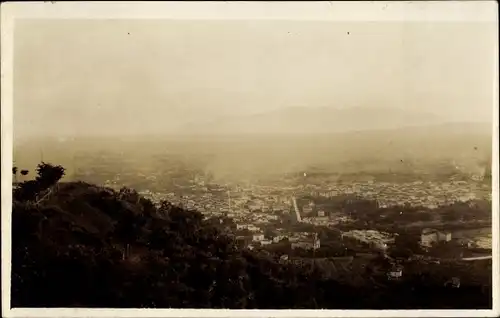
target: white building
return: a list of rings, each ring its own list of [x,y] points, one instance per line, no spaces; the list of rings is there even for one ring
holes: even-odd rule
[[[248,225],[247,229],[253,232],[261,231],[260,230],[260,228],[253,225],[254,224],[249,224],[251,225]]]
[[[291,244],[292,249],[300,248],[307,249],[313,249],[315,250],[320,248],[320,239],[319,239],[317,234],[316,233],[311,237],[312,236],[304,237],[300,238]]]
[[[258,233],[260,234],[255,234],[252,236],[252,240],[258,242],[260,242],[264,240],[264,234]]]
[[[291,248],[293,249],[300,248],[308,250],[313,249],[315,250],[320,248],[320,241],[318,240],[316,241],[299,241],[291,244]]]
[[[313,202],[309,202],[309,204],[308,204],[304,206],[303,205],[302,211],[305,215],[309,215],[312,214],[315,206]]]
[[[399,266],[396,266],[387,272],[388,279],[391,280],[397,280],[401,278],[402,278],[403,270],[403,268]]]
[[[277,243],[286,238],[286,236],[284,235],[278,235],[274,237],[272,238],[274,239],[272,239],[274,243]]]
[[[451,241],[451,233],[449,232],[442,232],[437,230],[431,229],[425,229],[422,231],[421,238],[421,245],[425,247],[431,247],[433,243],[442,242],[447,242]]]

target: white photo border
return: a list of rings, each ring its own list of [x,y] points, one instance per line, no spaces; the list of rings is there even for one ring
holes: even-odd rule
[[[6,317],[202,317],[400,317],[446,317],[499,316],[498,290],[499,284],[499,234],[498,141],[499,128],[498,118],[498,3],[494,1],[454,1],[404,2],[366,1],[344,2],[339,1],[261,2],[212,1],[207,2],[33,2],[1,3],[1,116],[2,228],[2,315]],[[497,43],[495,58],[497,64],[492,82],[495,98],[492,108],[493,122],[492,200],[493,214],[493,310],[305,310],[240,310],[160,309],[10,309],[10,291],[11,253],[10,248],[12,191],[11,193],[13,148],[13,46],[15,21],[18,19],[138,19],[231,20],[250,19],[285,20],[358,21],[455,21],[491,22],[497,31],[495,39]]]

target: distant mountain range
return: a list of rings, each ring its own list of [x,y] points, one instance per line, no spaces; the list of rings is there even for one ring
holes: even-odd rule
[[[217,135],[234,134],[317,134],[381,130],[440,125],[446,123],[446,119],[441,118],[432,114],[393,108],[358,107],[341,109],[324,107],[319,108],[301,107],[292,107],[254,115],[227,117],[205,122],[195,122],[182,127],[182,132],[190,134]]]

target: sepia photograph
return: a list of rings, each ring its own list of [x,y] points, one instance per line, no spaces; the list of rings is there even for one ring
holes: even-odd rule
[[[339,315],[339,310],[366,311],[364,315],[381,316],[380,310],[391,310],[398,316],[418,310],[493,316],[498,296],[498,6],[496,2],[327,2],[213,2],[201,3],[2,3],[2,306],[5,317],[51,315],[51,310],[74,309],[51,316],[76,316],[79,310],[106,309],[113,316],[113,309],[150,309],[193,310],[196,316],[210,315],[211,310],[238,309],[254,316],[261,314],[304,316],[303,309],[310,314]]]

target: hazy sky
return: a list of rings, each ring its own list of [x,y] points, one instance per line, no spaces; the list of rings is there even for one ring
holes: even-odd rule
[[[324,22],[248,21],[176,21],[118,20],[112,21],[26,20],[15,24],[14,79],[14,124],[16,137],[41,134],[166,132],[186,123],[229,115],[252,113],[293,106],[314,107],[375,107],[384,106],[417,109],[434,113],[450,120],[482,121],[491,119],[495,60],[494,51],[496,41],[495,24],[479,23]]]

